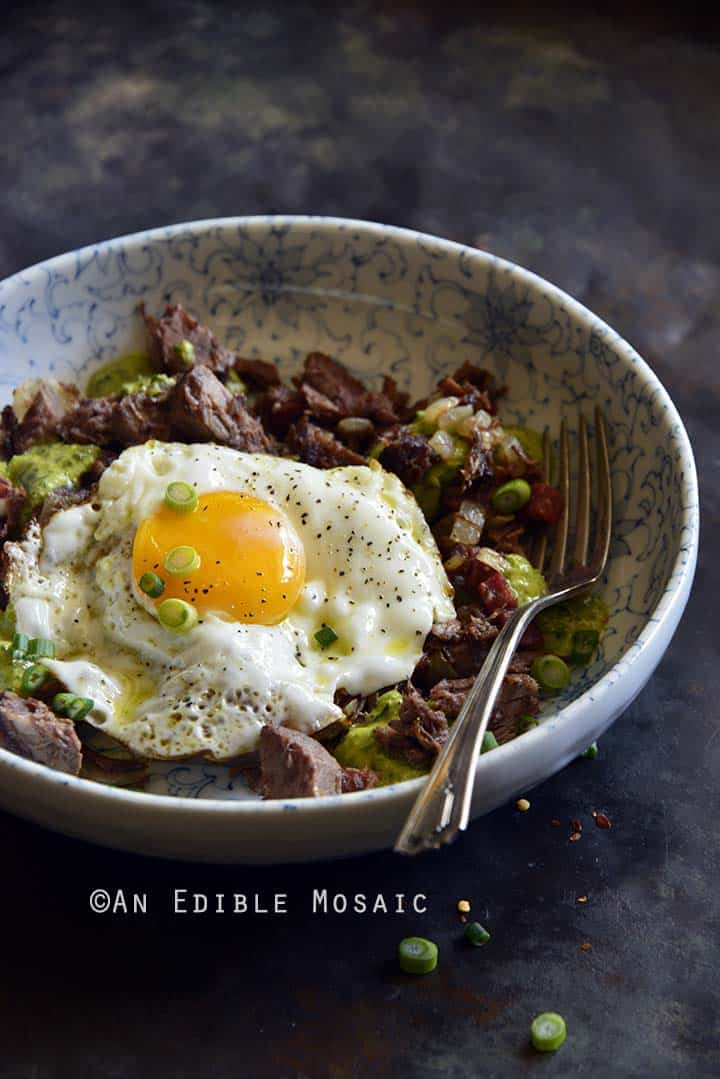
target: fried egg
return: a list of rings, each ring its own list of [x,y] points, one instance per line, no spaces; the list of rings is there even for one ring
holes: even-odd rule
[[[309,733],[327,726],[343,714],[334,701],[337,690],[365,695],[411,676],[432,623],[453,617],[452,593],[433,538],[415,501],[397,478],[377,465],[320,470],[296,461],[217,446],[151,443],[126,449],[102,475],[94,502],[57,512],[42,529],[36,524],[22,543],[7,544],[8,588],[20,632],[53,639],[57,658],[43,661],[69,691],[94,700],[87,720],[143,757],[173,759],[199,754],[222,761],[254,750],[263,723],[281,723]],[[197,611],[197,620],[186,633],[166,629],[157,612],[167,599],[181,600]],[[170,483],[188,484],[199,496],[193,512],[181,513],[167,506],[164,495]],[[162,580],[162,595],[149,595],[138,583],[149,572]],[[193,555],[178,571],[168,557],[179,550]]]

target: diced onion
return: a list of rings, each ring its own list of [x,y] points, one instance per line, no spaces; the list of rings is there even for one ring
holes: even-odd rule
[[[438,425],[439,429],[457,433],[459,423],[473,416],[473,410],[471,405],[458,405],[448,409],[441,414],[438,420]]]
[[[340,434],[346,436],[370,434],[374,430],[374,426],[371,420],[361,417],[348,417],[341,420],[337,425],[337,429]]]
[[[481,506],[475,501],[466,499],[461,502],[459,509],[459,513],[465,518],[482,529],[485,523],[485,514]]]
[[[501,573],[505,573],[507,568],[507,564],[504,558],[499,552],[487,547],[484,547],[479,549],[476,555],[477,560],[487,565]]]
[[[450,395],[449,397],[441,398],[433,402],[424,409],[423,423],[431,426],[437,423],[441,414],[458,405],[459,398]]]
[[[439,430],[429,439],[429,444],[442,460],[448,460],[454,452],[455,444],[452,435],[448,432]]]
[[[482,530],[476,525],[459,514],[456,513],[450,535],[450,539],[454,542],[470,546],[475,544],[479,541]]]

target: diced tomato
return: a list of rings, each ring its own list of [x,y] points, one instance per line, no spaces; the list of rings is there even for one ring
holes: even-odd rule
[[[557,488],[545,483],[538,482],[531,485],[531,497],[524,510],[523,516],[529,520],[543,523],[552,526],[557,524],[561,516],[564,503],[562,494]]]
[[[517,605],[516,597],[504,575],[498,571],[492,570],[485,579],[478,584],[477,591],[486,614],[491,614],[501,610],[515,609]]]

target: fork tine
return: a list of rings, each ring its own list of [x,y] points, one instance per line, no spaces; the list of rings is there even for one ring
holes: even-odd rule
[[[543,529],[542,533],[537,538],[534,545],[532,561],[537,570],[542,574],[547,552],[547,530]],[[551,484],[551,470],[552,444],[549,429],[546,428],[543,435],[543,468],[542,479],[544,483]]]
[[[552,556],[550,566],[550,577],[551,581],[562,575],[565,570],[566,551],[567,547],[569,514],[569,453],[567,429],[564,419],[560,431],[559,472],[559,486],[563,499],[563,511],[555,532]]]
[[[588,439],[587,425],[584,416],[580,416],[578,440],[579,444],[579,454],[577,504],[575,516],[575,535],[573,553],[573,564],[577,567],[586,565],[588,556],[590,525],[590,473]]]
[[[598,575],[603,572],[608,557],[611,539],[612,523],[612,490],[606,424],[604,414],[600,407],[595,406],[595,434],[597,446],[597,478],[598,500],[595,540],[592,558],[593,573]]]

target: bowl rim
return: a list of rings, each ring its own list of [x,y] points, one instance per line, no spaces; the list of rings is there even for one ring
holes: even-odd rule
[[[61,267],[69,261],[107,250],[118,244],[138,248],[189,233],[203,234],[212,228],[231,229],[239,227],[265,229],[304,225],[329,230],[352,229],[373,238],[394,238],[401,244],[420,243],[441,253],[460,256],[511,272],[515,277],[562,304],[583,325],[600,331],[624,361],[636,369],[659,401],[681,458],[681,517],[678,528],[678,549],[663,592],[637,637],[619,660],[596,682],[538,726],[479,759],[477,776],[520,753],[530,754],[562,724],[570,725],[592,697],[594,703],[606,696],[616,682],[630,671],[672,620],[679,603],[682,609],[694,575],[699,538],[699,497],[696,467],[690,440],[682,420],[667,390],[652,369],[632,346],[589,308],[543,277],[511,261],[481,249],[408,228],[359,219],[319,215],[279,214],[209,218],[170,224],[110,238],[56,255],[20,270],[0,282],[0,296],[17,284],[27,285],[29,277]],[[229,816],[251,813],[275,815],[291,810],[309,815],[322,813],[329,808],[351,813],[362,802],[390,803],[418,792],[424,777],[348,794],[276,800],[197,798],[133,791],[58,772],[0,748],[0,771],[16,770],[44,788],[61,788],[74,796],[178,815],[188,811]]]

